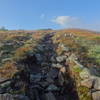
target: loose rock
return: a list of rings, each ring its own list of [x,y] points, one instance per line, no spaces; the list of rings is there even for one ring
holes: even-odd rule
[[[45,96],[45,100],[56,100],[56,99],[52,92],[48,92],[50,93],[46,93]]]
[[[97,92],[93,92],[92,95],[93,100],[100,100],[100,91],[95,91]]]

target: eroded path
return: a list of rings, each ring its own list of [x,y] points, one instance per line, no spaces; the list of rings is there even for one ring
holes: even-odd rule
[[[37,47],[38,51],[35,55],[37,62],[36,60],[36,64],[33,63],[32,68],[30,69],[32,69],[30,77],[30,81],[28,93],[30,93],[29,96],[31,99],[32,100],[78,100],[78,97],[75,88],[73,79],[70,76],[68,72],[68,65],[66,63],[67,56],[62,55],[58,57],[55,51],[55,50],[57,46],[58,45],[54,45],[51,38],[52,38],[53,34],[47,34],[40,42],[38,46]]]
[[[20,90],[23,86],[25,83],[25,88],[24,88],[25,93],[24,95],[28,97],[26,100],[78,100],[78,97],[74,81],[70,76],[69,73],[69,69],[66,61],[67,57],[68,56],[63,55],[57,56],[55,49],[57,48],[57,44],[53,44],[52,39],[53,34],[51,33],[46,35],[45,35],[41,41],[40,39],[40,41],[36,48],[37,50],[37,52],[32,56],[28,56],[26,60],[25,58],[21,63],[23,63],[26,69],[22,71],[21,71],[14,76],[16,77],[13,77],[11,84],[10,83],[12,89],[18,89]],[[25,99],[16,99],[17,100],[23,100]],[[5,100],[11,100],[9,99],[2,99]],[[12,99],[12,100],[16,100],[14,99]],[[20,77],[17,77],[18,76]]]

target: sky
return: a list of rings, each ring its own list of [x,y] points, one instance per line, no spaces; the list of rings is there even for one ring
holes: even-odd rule
[[[55,29],[72,28],[79,28],[95,30],[100,30],[100,0],[0,0],[0,27],[4,26],[8,29],[10,30],[21,29],[30,30],[39,29],[43,29],[50,28]]]

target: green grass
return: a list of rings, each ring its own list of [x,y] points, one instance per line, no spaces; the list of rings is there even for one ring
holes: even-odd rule
[[[100,45],[95,45],[91,47],[88,52],[88,56],[95,59],[96,63],[100,64]]]

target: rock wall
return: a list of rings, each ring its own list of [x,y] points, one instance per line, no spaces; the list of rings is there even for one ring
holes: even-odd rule
[[[69,67],[72,73],[73,73],[72,77],[73,76],[77,84],[77,89],[80,99],[81,100],[99,100],[100,98],[100,77],[95,75],[95,73],[92,73],[95,72],[95,68],[93,72],[93,69],[92,68],[88,69],[90,68],[87,68],[81,64],[76,60],[77,56],[76,58],[74,54],[72,54],[69,58],[70,66],[71,67]],[[97,71],[96,69],[96,74],[99,74],[100,74],[98,69]],[[75,63],[73,64],[71,66],[71,63]],[[83,89],[83,94],[82,92]]]

